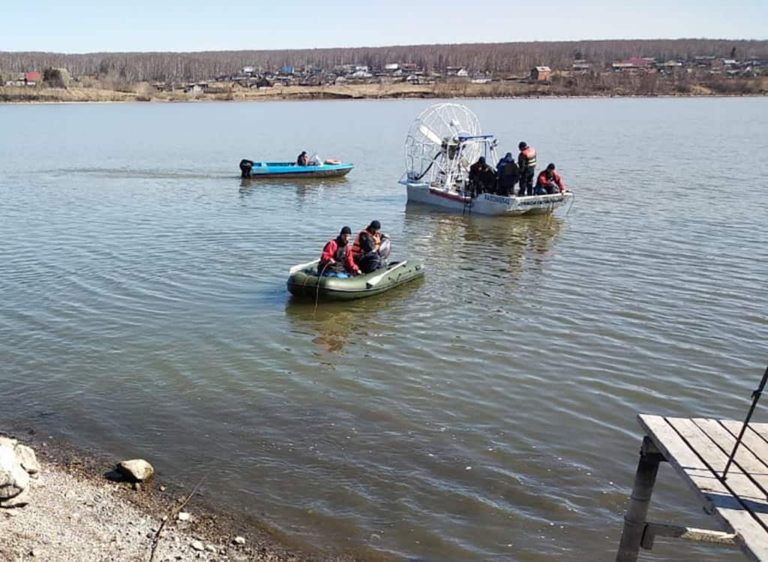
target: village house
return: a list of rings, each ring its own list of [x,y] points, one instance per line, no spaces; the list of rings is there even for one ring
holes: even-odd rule
[[[582,59],[578,59],[573,62],[571,69],[574,72],[579,73],[583,73],[587,72],[591,70],[591,64],[586,61],[587,60]]]
[[[655,59],[643,57],[632,57],[623,61],[612,64],[612,70],[616,72],[626,72],[633,73],[651,70]]]
[[[31,87],[35,86],[42,81],[42,73],[35,71],[25,72],[17,74],[15,79],[6,81],[4,86],[26,87],[24,86]]]
[[[31,71],[33,72],[28,72],[24,73],[24,81],[27,86],[34,86],[40,82],[42,78],[41,73],[36,71]]]
[[[683,65],[680,61],[670,60],[665,62],[659,63],[656,64],[656,67],[661,74],[670,74],[682,71]]]
[[[550,67],[546,66],[535,66],[531,71],[530,75],[530,79],[536,81],[545,81],[549,80],[551,75],[551,71]]]

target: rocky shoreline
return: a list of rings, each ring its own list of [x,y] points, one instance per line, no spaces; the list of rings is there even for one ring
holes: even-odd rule
[[[14,495],[0,502],[0,560],[17,562],[31,560],[62,562],[74,560],[137,561],[215,560],[220,561],[303,562],[324,560],[350,561],[347,557],[323,557],[290,544],[276,533],[239,515],[219,512],[200,499],[196,492],[154,480],[139,482],[115,478],[115,462],[92,454],[87,454],[52,439],[42,439],[33,434],[17,435],[0,433],[0,497]],[[11,471],[10,451],[15,451],[24,475]]]

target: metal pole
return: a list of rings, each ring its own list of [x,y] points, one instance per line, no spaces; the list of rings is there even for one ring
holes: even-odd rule
[[[642,445],[634,483],[628,508],[624,518],[624,524],[615,562],[637,562],[638,556],[646,526],[646,518],[660,462],[665,460],[653,444],[649,437],[645,436]]]
[[[725,480],[730,466],[734,460],[736,452],[742,440],[744,434],[765,386],[768,381],[768,366],[758,387],[752,394],[753,401],[747,415],[731,454],[723,471],[722,479]]]

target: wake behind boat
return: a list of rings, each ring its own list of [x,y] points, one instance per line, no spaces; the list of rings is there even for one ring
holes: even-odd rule
[[[407,187],[408,202],[426,204],[457,211],[487,215],[504,215],[508,216],[542,214],[549,213],[573,199],[573,194],[566,190],[558,193],[522,196],[502,195],[494,193],[476,193],[470,181],[470,168],[481,156],[487,161],[494,162],[498,161],[496,150],[497,141],[493,135],[482,134],[477,116],[465,106],[452,103],[435,104],[420,114],[411,126],[405,143],[406,173],[399,182]]]
[[[308,165],[299,165],[295,162],[274,162],[254,161],[243,159],[239,165],[242,179],[263,178],[314,178],[339,177],[348,174],[353,168],[354,164],[330,160]]]

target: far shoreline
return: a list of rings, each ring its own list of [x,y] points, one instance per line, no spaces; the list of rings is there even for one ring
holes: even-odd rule
[[[619,90],[603,92],[579,92],[555,91],[543,83],[514,83],[509,85],[487,84],[464,84],[459,87],[449,84],[422,86],[406,84],[385,85],[305,86],[292,86],[257,89],[236,88],[223,92],[207,92],[185,93],[181,91],[147,93],[146,89],[137,87],[137,91],[122,91],[92,88],[0,87],[0,105],[87,103],[171,103],[293,101],[333,101],[423,99],[487,100],[598,99],[636,98],[644,99],[665,98],[760,98],[768,96],[768,91],[723,93],[701,86],[693,86],[689,92],[650,92]]]

